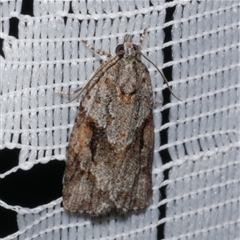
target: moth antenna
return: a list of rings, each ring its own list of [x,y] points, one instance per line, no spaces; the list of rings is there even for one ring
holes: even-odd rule
[[[146,35],[147,29],[148,28],[144,28],[143,32],[140,38],[140,40],[138,46],[141,47],[143,41]]]
[[[76,90],[75,89],[75,93],[79,92],[76,97],[75,97],[68,102],[71,102],[80,96],[83,92],[84,91],[89,92],[95,84],[99,81],[100,77],[97,77],[97,75],[103,70],[101,69],[106,69],[105,71],[113,65],[119,60],[119,55],[123,54],[121,53],[117,54],[117,55],[107,62],[103,64],[99,68],[95,73],[88,81],[85,86]]]
[[[155,67],[162,77],[168,88],[170,92],[177,100],[182,101],[182,100],[177,97],[172,91],[168,82],[168,81],[165,76],[153,62],[140,51],[137,52],[141,55],[147,60]]]

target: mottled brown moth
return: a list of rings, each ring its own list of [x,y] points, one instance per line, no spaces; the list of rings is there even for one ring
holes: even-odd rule
[[[152,187],[151,172],[153,159],[154,139],[153,108],[153,94],[150,76],[146,65],[142,63],[140,59],[141,54],[141,46],[146,30],[145,29],[138,45],[133,44],[131,35],[126,34],[124,38],[124,42],[116,47],[116,55],[113,57],[108,53],[101,50],[96,50],[84,41],[85,45],[101,55],[105,55],[111,59],[100,66],[86,85],[81,91],[81,101],[70,138],[67,150],[63,189],[63,205],[65,209],[70,212],[84,212],[94,216],[103,215],[114,209],[121,213],[126,213],[132,211],[139,211],[145,209],[149,204],[152,194]]]

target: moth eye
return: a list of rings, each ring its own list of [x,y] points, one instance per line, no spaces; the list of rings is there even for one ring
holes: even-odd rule
[[[136,51],[140,50],[139,49],[138,45],[133,44],[133,49]]]
[[[115,53],[118,54],[122,52],[123,54],[124,50],[124,46],[125,45],[121,44],[117,46],[115,50]]]

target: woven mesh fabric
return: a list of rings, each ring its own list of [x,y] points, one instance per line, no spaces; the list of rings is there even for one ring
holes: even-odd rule
[[[240,225],[239,208],[240,170],[239,147],[239,76],[239,27],[240,5],[239,1],[174,1],[166,3],[162,1],[66,1],[62,0],[54,1],[33,1],[33,17],[21,14],[22,1],[2,1],[0,6],[1,18],[0,24],[1,37],[4,41],[0,67],[1,77],[1,117],[0,148],[21,148],[18,165],[0,175],[3,180],[20,169],[29,170],[38,163],[49,163],[53,158],[64,162],[69,133],[73,125],[79,101],[68,102],[69,98],[56,94],[56,91],[72,91],[84,85],[100,64],[101,57],[97,56],[83,45],[80,40],[84,39],[94,46],[114,54],[115,48],[123,39],[125,33],[134,34],[133,40],[137,43],[144,27],[149,28],[141,50],[160,68],[168,67],[172,68],[172,91],[183,101],[179,101],[171,95],[171,101],[165,104],[162,93],[166,86],[154,67],[144,60],[149,69],[154,91],[155,107],[154,111],[155,131],[155,149],[153,169],[153,197],[151,205],[145,212],[126,216],[119,216],[113,213],[100,219],[92,219],[84,215],[67,215],[61,206],[61,197],[49,203],[33,208],[12,205],[0,199],[0,206],[17,212],[18,231],[3,239],[160,239],[158,226],[162,226],[164,239],[239,239]],[[18,38],[9,37],[9,22],[12,17],[19,18]],[[172,60],[163,64],[163,49],[168,47],[172,49]],[[172,26],[172,40],[165,43],[163,29]],[[165,22],[166,10],[174,8],[173,21]],[[168,121],[162,125],[162,111],[168,111]],[[162,143],[161,132],[167,131],[167,143]],[[161,151],[168,151],[169,159],[162,159]],[[165,196],[161,196],[159,189],[164,189]],[[164,205],[166,217],[160,211]],[[161,100],[165,105],[158,104]]]

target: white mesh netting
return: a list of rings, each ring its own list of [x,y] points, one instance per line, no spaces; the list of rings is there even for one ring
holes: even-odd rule
[[[138,41],[144,27],[149,28],[142,47],[143,51],[159,68],[172,67],[172,90],[182,101],[171,98],[171,102],[163,105],[157,103],[154,111],[155,129],[155,155],[153,167],[153,202],[144,213],[131,215],[124,217],[112,214],[100,219],[92,219],[84,215],[68,216],[61,206],[61,198],[34,208],[13,205],[0,199],[0,206],[17,212],[18,231],[3,239],[138,239],[239,239],[240,228],[239,205],[240,174],[239,143],[239,31],[240,4],[238,0],[234,1],[184,1],[176,0],[171,2],[138,0],[126,1],[77,1],[51,0],[33,1],[33,16],[21,14],[22,1],[4,1],[0,2],[0,28],[4,55],[1,59],[1,123],[0,148],[21,148],[18,165],[1,174],[1,180],[15,174],[20,168],[29,171],[38,163],[47,163],[53,159],[64,160],[69,133],[72,128],[79,100],[68,103],[68,98],[56,94],[55,90],[72,91],[83,85],[100,64],[100,57],[95,55],[81,43],[79,39],[85,39],[97,48],[113,53],[118,43],[122,41],[125,33],[134,34],[134,41]],[[163,81],[154,67],[144,61],[149,68],[153,85],[155,102],[162,100]],[[9,22],[12,17],[18,18],[18,38],[9,36]],[[171,47],[173,60],[163,64],[163,53],[161,49]],[[172,27],[171,40],[165,43],[163,28]],[[165,22],[166,13],[170,8],[174,10],[173,20]],[[162,125],[162,111],[169,110],[169,121]],[[168,140],[166,144],[161,144],[160,133],[166,129]],[[165,161],[158,152],[168,150],[171,158]],[[163,226],[163,236],[160,236],[158,226]],[[165,198],[161,196],[159,189],[164,189]],[[165,216],[160,212],[164,205]],[[169,170],[167,177],[163,173]]]

